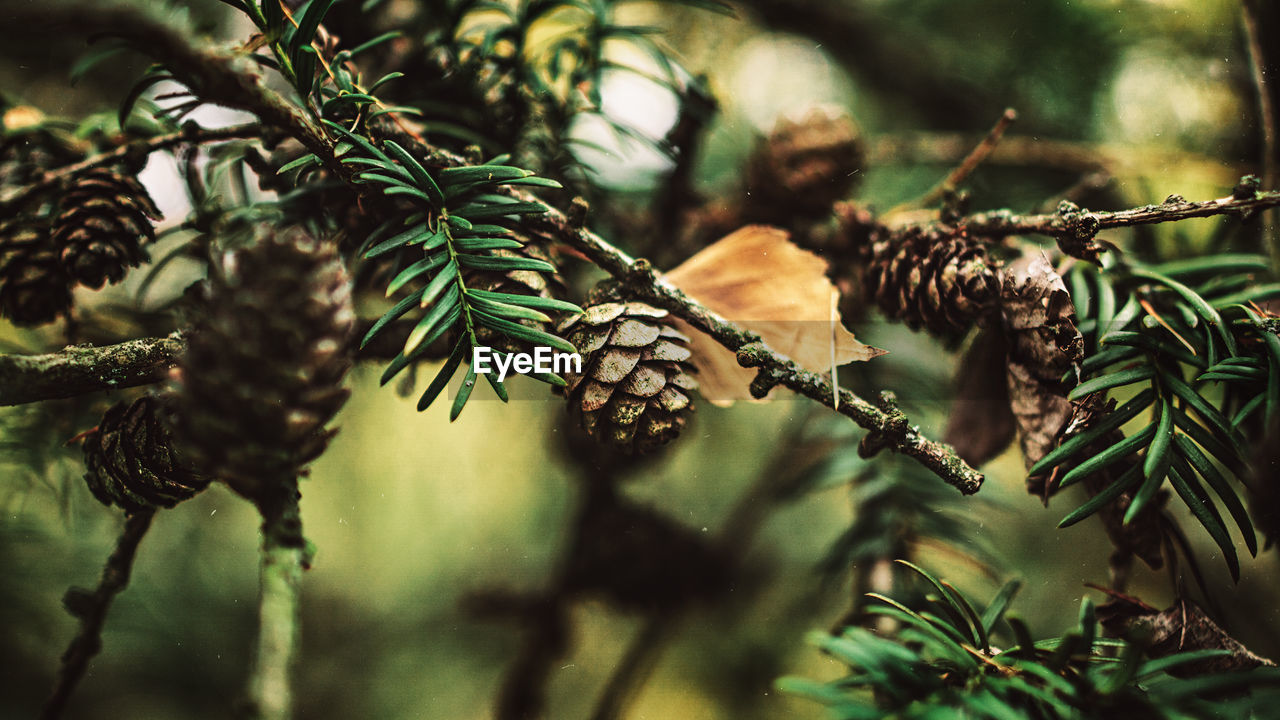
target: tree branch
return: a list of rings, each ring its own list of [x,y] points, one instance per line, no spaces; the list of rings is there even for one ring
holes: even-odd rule
[[[127,143],[115,149],[48,172],[39,180],[18,190],[0,201],[0,216],[13,212],[31,198],[87,171],[100,167],[117,163],[137,154],[146,154],[184,144],[200,144],[261,136],[263,130],[261,124],[253,123],[223,128],[207,129],[191,124],[178,132]]]
[[[99,7],[92,4],[48,7],[38,6],[8,13],[8,19],[16,26],[27,24],[35,27],[54,25],[72,28],[86,34],[117,37],[128,42],[130,46],[161,61],[177,80],[188,87],[202,101],[251,112],[259,117],[263,124],[286,131],[311,152],[321,158],[338,177],[348,177],[351,171],[333,158],[332,143],[323,130],[307,116],[304,108],[267,87],[259,67],[246,52],[211,46],[197,47],[191,43],[193,31],[164,21],[152,13],[133,7]]]
[[[796,497],[797,481],[803,474],[799,469],[812,459],[813,446],[804,441],[805,428],[793,425],[787,436],[779,439],[779,450],[757,475],[751,486],[738,497],[715,538],[717,545],[745,553],[752,545],[772,513]],[[657,666],[667,644],[679,637],[680,626],[692,611],[692,607],[686,606],[677,610],[649,614],[634,635],[598,695],[591,716],[592,720],[615,720],[623,716]]]
[[[71,346],[59,352],[33,356],[13,355],[0,355],[0,405],[9,406],[44,400],[74,397],[93,392],[138,386],[161,381],[186,346],[178,333],[162,338],[145,338],[103,347]]]
[[[1223,215],[1243,215],[1280,205],[1280,191],[1257,192],[1241,191],[1234,195],[1206,201],[1190,202],[1174,195],[1160,205],[1150,205],[1114,212],[1065,209],[1055,214],[1019,215],[1006,210],[999,210],[966,216],[955,223],[957,228],[963,228],[973,235],[997,237],[1021,234],[1036,234],[1056,237],[1077,236],[1086,233],[1090,238],[1099,231],[1114,228],[1170,222],[1193,218]],[[919,228],[933,223],[912,223],[894,229]]]
[[[644,621],[606,682],[590,716],[591,720],[616,720],[623,716],[625,709],[632,701],[646,678],[651,674],[668,642],[674,637],[677,629],[675,621],[651,616]]]
[[[1015,109],[1007,108],[986,136],[963,160],[959,165],[914,205],[921,207],[930,207],[942,199],[949,193],[954,192],[965,179],[995,150],[1008,127],[1018,118]]]
[[[101,635],[113,598],[127,586],[138,547],[150,526],[154,513],[152,509],[128,515],[115,549],[106,562],[98,587],[92,593],[76,588],[70,589],[64,599],[67,610],[80,619],[80,630],[63,655],[56,685],[40,714],[41,720],[51,720],[60,717],[78,683],[83,676],[90,661],[101,649]]]
[[[0,406],[10,406],[151,384],[164,380],[186,347],[180,332],[163,338],[143,338],[106,346],[70,346],[60,351],[39,355],[0,355]],[[355,350],[357,359],[391,359],[399,353],[415,323],[405,321],[393,324],[363,349]],[[424,359],[446,358],[450,349],[444,342],[438,342],[423,355]],[[351,339],[353,349],[375,320],[360,320]]]
[[[633,259],[589,230],[572,226],[563,214],[553,210],[530,221],[580,252],[595,264],[622,282],[634,296],[671,312],[738,355],[739,365],[758,368],[759,374],[751,389],[762,397],[774,386],[781,385],[841,413],[872,433],[879,445],[890,448],[914,458],[964,494],[975,494],[982,485],[983,475],[963,461],[950,446],[927,439],[899,413],[877,407],[846,389],[836,386],[825,376],[806,370],[787,357],[768,348],[755,333],[744,330],[687,296],[652,268],[647,261]]]
[[[985,160],[983,164],[1006,167],[1044,169],[1080,175],[1103,171],[1118,175],[1138,173],[1148,167],[1175,164],[1188,174],[1202,177],[1211,182],[1229,184],[1247,170],[1247,166],[1236,166],[1205,155],[1177,149],[1094,143],[1006,134]],[[932,164],[949,166],[959,163],[974,148],[975,136],[969,133],[900,132],[880,135],[870,140],[867,159],[868,167]]]

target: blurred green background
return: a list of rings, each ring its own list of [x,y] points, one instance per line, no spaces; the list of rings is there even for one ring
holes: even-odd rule
[[[698,182],[707,193],[732,191],[747,153],[778,116],[826,103],[850,110],[867,136],[872,157],[856,197],[883,210],[917,196],[943,176],[957,158],[939,150],[952,133],[963,133],[962,155],[1009,105],[1021,115],[1009,138],[1070,145],[1103,157],[1113,179],[1095,206],[1155,203],[1174,191],[1193,199],[1221,196],[1258,155],[1253,90],[1236,3],[1225,0],[802,0],[740,3],[737,20],[671,5],[630,4],[623,18],[665,28],[664,40],[694,73],[705,73],[721,105],[698,162]],[[515,624],[477,618],[461,601],[478,590],[542,590],[567,543],[578,499],[579,469],[564,457],[559,399],[476,402],[452,425],[442,404],[418,414],[413,399],[377,385],[378,368],[361,366],[349,378],[354,395],[337,422],[342,431],[304,484],[303,516],[318,555],[305,581],[297,715],[302,718],[477,718],[491,715],[495,692],[525,633]],[[131,585],[113,606],[103,644],[67,715],[82,718],[226,718],[241,694],[255,621],[258,534],[255,510],[221,486],[159,516],[142,547]],[[804,645],[805,631],[830,627],[849,606],[847,577],[823,577],[817,566],[853,517],[847,488],[835,485],[778,507],[751,546],[733,548],[746,569],[725,601],[685,616],[629,717],[766,718],[818,716],[817,706],[775,694],[771,682],[782,673],[834,678],[841,669]],[[119,513],[102,508],[84,488],[78,447],[64,444],[118,397],[97,397],[1,410],[0,511],[0,717],[31,717],[42,701],[75,624],[59,602],[69,585],[93,586],[120,526]],[[993,574],[940,547],[919,547],[920,561],[985,601],[1007,576],[1027,580],[1015,606],[1039,634],[1067,627],[1089,582],[1106,583],[1108,544],[1095,518],[1063,532],[1052,527],[1079,499],[1069,492],[1046,509],[1023,491],[1021,459],[1014,450],[989,465],[987,485],[976,499],[950,495],[947,511],[967,518],[974,543],[989,548]],[[812,404],[786,396],[766,405],[702,406],[681,439],[628,480],[625,493],[710,536],[799,423],[812,417]],[[6,22],[0,1],[0,89],[8,99],[72,118],[112,107],[146,63],[126,61],[72,87],[66,74],[85,45]],[[603,683],[643,619],[598,599],[574,603],[572,647],[550,676],[549,716],[586,718]],[[896,388],[914,422],[936,437],[944,424],[953,360],[928,338],[870,320],[855,329],[861,339],[891,352],[846,379]],[[1190,532],[1229,620],[1227,629],[1264,656],[1280,654],[1275,552],[1251,560],[1234,588],[1207,538]],[[1081,169],[996,158],[970,179],[974,208],[1033,209],[1078,181]],[[675,104],[661,89],[627,75],[605,84],[606,111],[657,136],[673,122]],[[583,156],[619,194],[643,195],[664,167],[662,158],[633,147],[614,158]],[[1194,221],[1139,237],[1156,252],[1192,252],[1215,222]],[[184,212],[172,172],[156,159],[145,178],[172,222]],[[5,350],[31,352],[60,346],[58,331],[20,331],[4,327]],[[1173,597],[1167,577],[1139,571],[1131,591],[1161,608]],[[137,276],[118,288],[77,298],[100,313],[135,297]],[[242,30],[215,0],[196,0],[190,10],[233,38]],[[150,293],[176,292],[192,279],[178,270]],[[907,139],[917,151],[892,152]]]

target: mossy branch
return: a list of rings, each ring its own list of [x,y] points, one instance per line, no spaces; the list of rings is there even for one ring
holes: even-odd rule
[[[634,296],[672,312],[738,355],[739,365],[758,369],[762,382],[753,383],[753,391],[767,392],[770,387],[780,385],[837,411],[871,432],[879,440],[878,444],[912,457],[966,495],[976,493],[983,483],[983,475],[960,458],[950,446],[928,439],[898,413],[883,410],[848,390],[833,384],[830,378],[804,369],[789,358],[768,348],[758,336],[737,326],[694,300],[672,285],[642,259],[633,259],[591,231],[571,225],[563,214],[553,211],[532,220],[543,230],[572,246],[594,263],[621,281]]]
[[[0,405],[9,406],[44,400],[74,397],[93,392],[139,386],[161,381],[185,347],[180,335],[174,334],[163,338],[142,338],[104,347],[70,346],[58,352],[39,355],[0,355]]]
[[[1085,235],[1091,237],[1101,230],[1178,221],[1193,218],[1227,215],[1246,216],[1255,212],[1280,205],[1280,191],[1252,191],[1242,188],[1232,195],[1216,199],[1192,202],[1175,195],[1158,205],[1151,205],[1111,212],[1080,210],[1076,208],[1049,214],[1019,215],[1006,210],[999,210],[970,215],[957,220],[955,226],[963,228],[973,235],[991,237],[1027,234],[1061,237]]]
[[[291,677],[297,649],[299,609],[299,594],[303,571],[308,565],[306,542],[303,538],[297,481],[293,478],[271,484],[272,490],[259,499],[258,506],[263,519],[260,576],[259,623],[248,687],[251,717],[266,720],[287,720],[291,715],[292,704]]]
[[[181,332],[166,337],[142,338],[105,346],[71,346],[56,352],[37,355],[0,354],[0,406],[10,406],[146,385],[164,380],[186,347]],[[400,321],[363,349],[354,351],[355,346],[374,321],[363,320],[358,323],[350,341],[357,359],[391,359],[398,353],[414,323]],[[446,358],[450,349],[442,342],[438,342],[423,355],[427,359]]]

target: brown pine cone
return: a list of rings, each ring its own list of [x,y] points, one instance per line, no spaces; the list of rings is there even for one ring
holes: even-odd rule
[[[82,159],[82,153],[75,149],[65,134],[50,128],[46,123],[47,118],[38,109],[28,106],[17,106],[8,108],[0,118],[0,189],[18,188],[40,180],[45,172]]]
[[[936,336],[948,338],[965,333],[975,322],[982,323],[999,305],[1000,279],[997,267],[989,257],[983,244],[963,234],[938,231],[912,231],[898,236],[885,232],[872,232],[861,249],[861,284],[864,297],[873,301],[890,318],[904,322],[913,329],[923,328]]]
[[[689,393],[697,387],[687,337],[673,327],[666,311],[642,303],[612,301],[588,305],[582,316],[573,316],[559,326],[559,334],[575,345],[582,357],[582,373],[566,375],[570,413],[592,437],[628,453],[644,453],[677,437],[694,405]]]
[[[0,315],[21,326],[35,326],[51,322],[68,313],[72,305],[71,281],[53,248],[48,234],[33,223],[20,218],[6,223],[0,223]]]
[[[133,177],[112,169],[100,168],[88,172],[78,177],[62,197],[53,222],[53,241],[69,274],[80,284],[97,289],[122,279],[127,269],[138,266],[147,257],[143,245],[156,239],[152,222],[161,219],[161,214],[144,187]]]
[[[762,203],[777,208],[787,219],[797,214],[828,213],[833,203],[848,196],[862,176],[857,172],[865,165],[865,143],[857,126],[848,115],[817,106],[799,119],[780,119],[766,140],[759,145],[749,160],[747,168],[748,204]]]
[[[336,431],[325,428],[350,394],[340,384],[350,364],[348,349],[354,320],[349,279],[335,248],[296,229],[260,238],[254,245],[226,256],[222,275],[210,282],[205,316],[190,334],[187,351],[175,374],[179,388],[174,429],[207,473],[218,476],[247,498],[256,500],[299,474],[303,467],[318,457]]]
[[[210,479],[193,471],[188,461],[179,454],[172,445],[172,435],[162,418],[164,399],[145,395],[131,403],[119,402],[106,411],[100,424],[85,437],[83,448],[87,472],[84,479],[94,496],[106,506],[116,505],[129,512],[172,506],[195,495],[209,484]]]

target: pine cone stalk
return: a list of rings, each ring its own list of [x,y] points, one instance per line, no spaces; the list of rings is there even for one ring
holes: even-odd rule
[[[264,520],[260,576],[259,626],[248,690],[254,718],[289,718],[292,701],[290,675],[296,652],[299,594],[302,572],[310,562],[299,510],[298,473],[323,451],[334,432],[325,427],[343,405],[349,393],[339,385],[350,364],[347,349],[354,319],[349,279],[335,247],[293,230],[264,237],[247,249],[226,255],[222,274],[210,283],[206,318],[193,330],[176,376],[180,390],[176,428],[206,468],[256,504]]]

